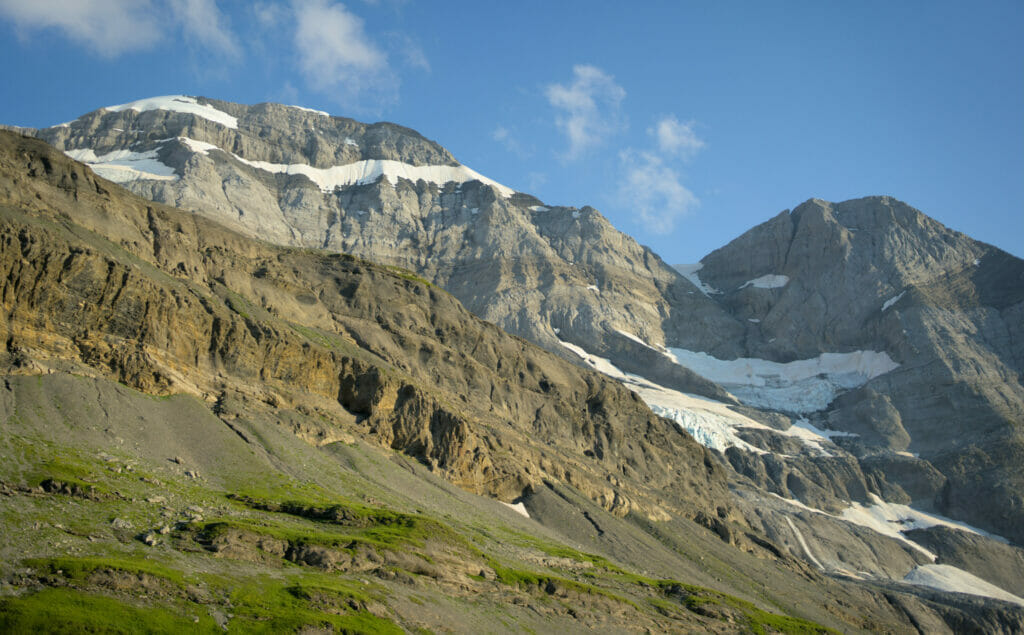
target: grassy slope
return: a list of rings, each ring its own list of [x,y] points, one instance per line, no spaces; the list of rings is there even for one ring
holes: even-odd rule
[[[0,628],[7,630],[104,630],[120,632],[235,629],[277,632],[316,626],[344,632],[432,629],[549,631],[566,627],[739,630],[762,632],[768,627],[799,633],[817,630],[811,623],[767,613],[740,599],[680,582],[651,578],[570,546],[558,536],[497,503],[455,489],[399,455],[360,444],[315,448],[258,417],[235,419],[240,435],[227,427],[202,404],[188,397],[154,398],[103,380],[56,374],[43,377],[10,377],[0,395],[0,477],[6,495],[0,497],[0,521],[6,537],[1,550],[5,596],[0,602]],[[301,563],[297,550],[328,555],[316,564]],[[154,547],[142,542],[146,534],[158,541]]]

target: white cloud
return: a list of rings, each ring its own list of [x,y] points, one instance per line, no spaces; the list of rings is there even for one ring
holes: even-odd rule
[[[55,29],[71,40],[104,57],[114,58],[126,53],[153,49],[173,31],[180,27],[186,40],[196,42],[205,49],[217,51],[236,57],[240,54],[240,48],[234,36],[226,26],[226,21],[213,0],[121,0],[0,0],[0,15],[16,24],[19,36],[27,39],[33,31],[41,29]]]
[[[62,32],[70,39],[105,57],[112,58],[126,52],[151,48],[162,37],[161,24],[150,0],[0,0],[0,14],[13,22],[19,31],[19,37],[28,37],[32,30],[52,28]]]
[[[672,230],[676,221],[690,213],[699,203],[695,195],[680,182],[680,178],[676,171],[667,166],[659,156],[651,153],[626,150],[620,153],[620,159],[623,175],[617,195],[619,204],[628,209],[633,209],[644,227],[651,232],[666,233]]]
[[[225,25],[226,20],[217,7],[215,0],[178,0],[169,4],[175,16],[182,26],[187,38],[194,40],[207,49],[216,50],[236,58],[240,53],[240,48],[233,34]]]
[[[648,133],[655,137],[659,148],[662,152],[685,159],[690,158],[707,144],[697,136],[693,129],[694,122],[680,123],[673,114],[659,120],[654,128],[649,129]]]
[[[294,42],[299,55],[300,67],[310,86],[321,91],[331,93],[342,101],[352,102],[367,92],[385,94],[394,90],[398,81],[389,68],[387,56],[365,33],[363,20],[350,12],[340,3],[331,4],[323,0],[294,0],[293,6],[297,23]]]
[[[573,68],[573,81],[570,85],[554,84],[547,87],[546,95],[550,104],[561,111],[555,122],[568,139],[569,147],[564,158],[575,159],[591,148],[600,145],[607,137],[624,128],[624,119],[620,111],[620,105],[626,94],[625,90],[615,82],[613,77],[593,66],[579,64]]]

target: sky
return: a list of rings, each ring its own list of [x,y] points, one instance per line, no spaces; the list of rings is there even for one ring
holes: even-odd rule
[[[297,0],[280,2],[191,0],[0,0],[1,123],[46,128],[99,108],[157,95],[184,94],[250,104],[269,101],[300,105],[367,122],[390,121],[412,128],[449,149],[460,162],[493,179],[554,205],[594,206],[620,228],[673,264],[695,261],[759,223],[812,197],[835,201],[890,194],[951,227],[1024,257],[1024,4],[1021,0],[963,1],[816,0],[622,3],[588,0],[495,2],[388,0]]]

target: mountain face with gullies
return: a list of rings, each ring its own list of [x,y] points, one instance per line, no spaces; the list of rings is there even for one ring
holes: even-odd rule
[[[1020,630],[1021,548],[1021,260],[949,230],[892,198],[871,198],[835,204],[812,200],[753,229],[696,265],[670,267],[589,208],[556,208],[487,180],[414,131],[390,124],[368,125],[294,107],[173,96],[102,109],[57,127],[32,132],[66,155],[25,140],[8,142],[2,201],[9,215],[5,296],[9,418],[54,445],[66,431],[27,411],[66,412],[70,397],[103,405],[91,415],[109,422],[82,442],[99,448],[119,437],[129,458],[183,489],[197,484],[175,471],[193,457],[210,476],[200,492],[221,516],[126,540],[127,550],[151,543],[178,559],[192,543],[217,556],[277,567],[280,558],[349,576],[426,567],[403,559],[409,549],[374,547],[382,565],[279,524],[326,522],[332,496],[364,496],[321,528],[372,527],[365,505],[425,514],[460,535],[475,535],[486,496],[517,505],[532,518],[494,543],[476,544],[485,561],[444,543],[426,550],[439,580],[459,587],[456,562],[479,578],[459,597],[473,597],[489,583],[508,590],[510,566],[534,576],[516,592],[567,599],[603,621],[622,612],[573,586],[580,582],[660,608],[651,628],[715,629],[719,618],[661,605],[695,583],[844,630]],[[9,444],[21,460],[2,480],[11,501],[54,495],[105,505],[73,493],[105,485],[86,456],[54,463]],[[224,429],[242,446],[216,458],[172,435],[183,463],[160,464],[150,437],[169,425],[145,394],[193,398],[196,440]],[[612,570],[579,554],[594,552],[648,578],[680,581],[657,598],[604,579]],[[246,455],[257,455],[283,483],[248,493],[226,466],[253,468]],[[572,558],[500,545],[520,531],[581,549]],[[365,601],[357,611],[393,616],[410,629],[402,598],[410,588],[383,578],[386,610]],[[318,482],[315,503],[288,506],[295,481]],[[374,458],[380,447],[412,460],[395,472]],[[133,426],[110,401],[131,402],[150,422]],[[546,623],[512,622],[546,630],[568,617],[555,611]],[[152,513],[185,513],[187,495]],[[70,159],[156,203],[130,196]],[[36,545],[28,528],[16,525],[19,546]],[[45,564],[15,586],[39,584]],[[727,601],[736,624],[754,618]],[[89,573],[82,588],[109,593]],[[472,313],[540,346],[509,337]],[[24,376],[47,378],[33,393]],[[102,382],[119,382],[139,394],[119,392]]]

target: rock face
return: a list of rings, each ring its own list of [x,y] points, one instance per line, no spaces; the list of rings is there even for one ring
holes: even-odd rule
[[[676,425],[656,416],[621,384],[529,345],[468,313],[451,295],[406,272],[400,275],[353,257],[279,248],[241,237],[199,217],[134,198],[39,144],[4,134],[1,184],[4,316],[0,326],[10,363],[40,370],[97,372],[144,391],[160,394],[189,393],[211,402],[246,400],[303,409],[323,415],[325,427],[298,431],[319,444],[352,434],[337,427],[346,423],[369,439],[419,458],[465,489],[509,501],[528,494],[546,480],[569,483],[613,513],[692,517],[729,516],[725,469]],[[46,223],[25,214],[36,211]],[[651,496],[659,488],[667,497]]]
[[[446,150],[410,130],[388,123],[368,125],[293,107],[270,104],[247,106],[200,98],[194,104],[167,102],[152,110],[146,101],[129,108],[97,110],[65,125],[38,131],[36,135],[146,198],[205,215],[242,232],[283,245],[323,248],[413,270],[452,293],[475,314],[561,355],[565,353],[558,340],[578,343],[628,365],[640,349],[633,341],[606,342],[606,334],[620,328],[658,345],[669,341],[694,348],[700,344],[690,325],[697,321],[721,343],[714,349],[721,354],[735,353],[742,327],[652,252],[615,229],[593,208],[546,207],[529,195],[513,192],[459,165]],[[665,384],[704,395],[707,385],[678,367],[657,375]],[[437,171],[438,165],[458,169],[460,173]]]
[[[743,355],[782,361],[811,357],[823,351],[884,350],[901,366],[836,399],[826,412],[816,415],[824,426],[860,435],[844,445],[863,458],[879,452],[909,451],[942,474],[945,482],[921,489],[920,471],[881,468],[920,502],[1022,543],[1024,539],[1024,393],[1021,383],[1024,366],[1024,261],[950,230],[911,207],[884,196],[833,204],[814,199],[753,229],[702,260],[701,280],[722,291],[718,301],[738,318],[750,320]],[[787,277],[786,284],[773,288],[760,288],[745,282],[772,274]]]

